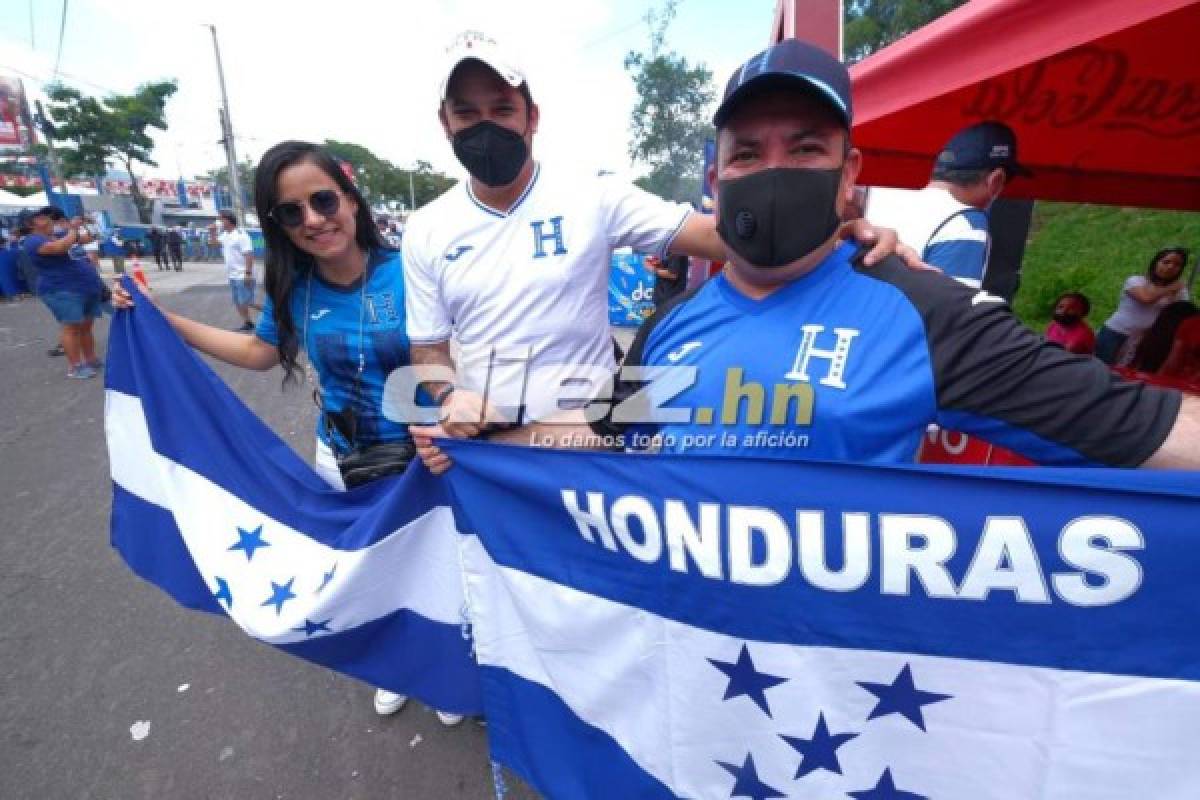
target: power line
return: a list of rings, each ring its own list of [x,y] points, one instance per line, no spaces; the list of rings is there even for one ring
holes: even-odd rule
[[[644,23],[645,18],[640,16],[637,20],[622,27],[584,43],[580,46],[579,50],[586,50],[603,43],[627,31]]]
[[[58,45],[54,71],[53,75],[53,79],[57,79],[61,62],[68,10],[68,0],[63,0]]]
[[[120,94],[117,90],[75,76],[70,73],[60,71],[59,75],[69,79],[71,83],[83,85],[111,94]],[[42,86],[48,85],[57,81],[57,78],[52,79],[48,79],[23,70],[15,67],[0,64],[0,69],[7,70],[18,74]]]

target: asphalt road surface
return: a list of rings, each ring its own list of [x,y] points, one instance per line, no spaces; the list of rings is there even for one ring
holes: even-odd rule
[[[493,798],[485,728],[472,722],[448,729],[415,700],[393,717],[381,718],[372,710],[372,688],[253,641],[225,619],[183,609],[156,588],[135,577],[108,544],[110,483],[103,429],[103,381],[67,380],[64,359],[46,357],[58,330],[46,309],[37,301],[0,304],[0,636],[0,799],[103,798],[107,800],[197,798]],[[307,460],[312,460],[314,408],[309,387],[281,389],[281,372],[255,373],[217,364],[217,371],[258,415]],[[182,273],[147,272],[164,306],[213,324],[232,328],[237,322],[221,265],[187,265]],[[537,796],[509,775],[507,797],[518,800]],[[97,325],[98,343],[103,348],[108,322]]]

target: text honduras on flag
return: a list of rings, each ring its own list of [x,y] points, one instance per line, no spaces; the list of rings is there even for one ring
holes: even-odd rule
[[[694,457],[644,457],[535,451],[456,442],[446,445],[456,464],[447,476],[465,542],[464,563],[493,756],[554,800],[593,798],[819,798],[972,800],[1194,798],[1200,782],[1200,598],[1195,524],[1200,508],[1196,475],[1106,470],[938,470]]]
[[[332,489],[250,411],[180,339],[157,309],[142,296],[134,310],[116,315],[110,330],[106,384],[106,428],[113,482],[112,543],[134,571],[189,608],[226,614],[255,639],[378,686],[417,697],[437,709],[457,713],[479,713],[481,706],[478,670],[473,661],[458,556],[458,539],[440,482],[420,467],[347,493]]]

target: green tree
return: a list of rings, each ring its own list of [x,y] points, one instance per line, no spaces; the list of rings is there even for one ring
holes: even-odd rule
[[[849,0],[845,3],[844,16],[844,43],[845,61],[853,63],[894,42],[948,12],[964,4],[968,0]]]
[[[410,172],[412,176],[412,186],[415,196],[415,208],[419,208],[442,194],[454,186],[457,181],[442,173],[435,171],[430,163],[418,159],[415,170],[402,170],[406,182]],[[411,205],[411,201],[406,193],[403,201],[406,206]]]
[[[238,176],[242,189],[253,199],[256,171],[256,165],[247,159],[237,164]],[[229,179],[229,168],[224,165],[210,170],[198,178],[216,183],[232,193],[232,186]]]
[[[633,79],[638,99],[631,116],[631,138],[629,152],[634,162],[647,168],[647,174],[635,182],[641,187],[666,199],[685,201],[698,201],[702,177],[704,141],[715,134],[705,114],[714,97],[711,71],[702,63],[693,64],[683,57],[665,47],[666,30],[675,14],[677,0],[668,0],[660,12],[648,11],[646,21],[650,29],[650,42],[647,51],[629,51],[623,64]]]
[[[397,195],[399,180],[398,171],[394,164],[377,156],[367,148],[357,144],[326,139],[324,143],[326,150],[340,160],[348,163],[354,171],[358,185],[372,203],[387,203],[400,199]]]
[[[165,105],[178,89],[175,80],[144,84],[131,95],[113,94],[102,100],[82,93],[76,89],[59,84],[46,87],[49,104],[47,111],[53,128],[54,140],[68,145],[57,150],[65,177],[90,177],[103,174],[110,160],[119,162],[131,176],[133,200],[143,222],[148,221],[150,208],[138,185],[134,165],[138,163],[153,167],[158,165],[152,156],[154,145],[147,131],[151,128],[166,130]]]
[[[430,201],[454,185],[455,181],[442,173],[436,172],[428,162],[418,161],[415,168],[411,170],[398,167],[388,160],[378,157],[370,150],[360,145],[332,140],[325,140],[324,147],[337,158],[349,163],[355,172],[357,182],[371,203],[409,206],[411,202],[410,188],[415,195],[417,208]]]

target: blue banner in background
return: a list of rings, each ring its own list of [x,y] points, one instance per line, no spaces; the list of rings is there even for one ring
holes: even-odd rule
[[[634,253],[613,253],[609,285],[609,320],[611,325],[621,327],[637,327],[654,312],[653,295],[655,276],[644,267],[644,256]]]

